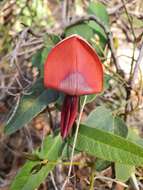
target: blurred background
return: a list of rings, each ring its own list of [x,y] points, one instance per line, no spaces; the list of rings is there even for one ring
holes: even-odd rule
[[[122,71],[121,75],[126,81],[130,76],[131,64],[131,60],[136,61],[138,57],[143,40],[143,0],[128,0],[124,1],[131,19],[132,25],[130,23],[122,0],[100,0],[96,1],[82,0],[0,0],[0,190],[8,190],[10,184],[17,172],[25,162],[25,158],[19,154],[19,150],[25,152],[30,152],[41,144],[43,135],[49,134],[52,130],[50,126],[50,118],[44,113],[40,114],[21,130],[7,137],[3,131],[5,124],[16,110],[20,99],[20,94],[26,94],[26,90],[39,77],[39,69],[37,65],[33,64],[33,59],[39,60],[34,56],[37,52],[45,47],[50,47],[53,45],[48,36],[52,34],[56,35],[54,40],[58,41],[63,38],[63,31],[65,27],[70,21],[82,16],[86,16],[88,12],[92,13],[93,3],[98,2],[102,3],[105,7],[108,13],[109,26],[112,32],[116,54],[120,67]],[[142,92],[142,82],[143,60],[140,65],[138,76],[136,77],[134,87],[136,90],[131,93],[132,101],[133,106],[137,108],[133,113],[129,114],[127,121],[128,125],[138,134],[143,137],[143,115]],[[119,112],[122,112],[126,101],[125,92],[120,85],[116,82],[111,81],[103,96],[94,101],[87,104],[83,118],[95,107],[95,104],[108,104],[107,106],[113,110],[120,108]],[[86,38],[93,46],[98,44],[99,36],[97,35],[92,36],[92,30],[83,25],[73,28],[67,31],[66,35],[77,33]],[[75,183],[79,184],[77,189],[89,189],[87,180],[89,176],[88,168],[74,168],[79,180]],[[97,180],[96,186],[98,190],[111,189],[112,187],[111,183],[103,180]],[[58,184],[62,183],[63,175],[64,177],[67,169],[58,167],[55,177]],[[50,175],[46,180],[37,190],[54,189]],[[138,177],[141,189],[143,189],[142,180],[143,172],[143,168],[139,167],[136,173]],[[54,127],[57,127],[60,119],[59,112],[53,110]],[[109,59],[104,60],[106,67],[110,62],[111,52],[106,51],[105,47],[104,52]],[[108,168],[103,175],[110,177],[112,176],[112,170]],[[87,155],[79,155],[77,159],[87,159]],[[75,189],[71,184],[67,190]],[[103,13],[99,11],[99,14],[104,17]],[[107,74],[110,75],[110,70],[107,70]],[[44,58],[47,53],[45,49]],[[111,79],[106,76],[106,80]],[[125,188],[118,187],[120,190]],[[112,68],[115,71],[114,65]]]

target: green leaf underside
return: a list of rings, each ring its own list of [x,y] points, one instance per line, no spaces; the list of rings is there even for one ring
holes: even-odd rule
[[[51,47],[52,47],[59,42],[60,42],[60,37],[58,35],[52,34],[47,34],[47,32],[44,36],[44,43],[46,48]]]
[[[110,85],[109,83],[112,78],[110,75],[106,74],[104,74],[104,89],[108,89]]]
[[[108,13],[105,6],[101,3],[99,2],[91,2],[89,5],[88,10],[87,10],[89,14],[94,14],[99,18],[100,18],[101,21],[107,26],[109,26],[109,18]]]
[[[115,167],[116,179],[120,181],[125,182],[131,177],[131,174],[135,172],[135,166],[127,165],[123,164],[115,163]],[[130,128],[129,127],[128,132],[127,139],[130,141],[139,145],[142,147],[143,145],[143,139],[139,137],[138,132],[138,130]]]
[[[99,18],[102,23],[107,27],[109,27],[109,17],[105,7],[102,3],[96,2],[91,2],[88,7],[87,11],[90,15],[94,15]],[[105,33],[103,29],[94,21],[90,21],[89,20],[88,25],[93,31],[93,33],[98,35],[100,40],[100,44],[98,46],[95,42],[93,45],[99,55],[103,55],[102,54],[101,48],[103,50],[105,46],[105,45],[107,42],[107,38]]]
[[[45,36],[44,38],[45,48],[43,48],[43,49],[36,52],[37,53],[33,55],[32,60],[32,66],[34,66],[38,68],[39,69],[41,78],[43,78],[44,72],[44,64],[48,55],[48,54],[54,45],[60,41],[60,38],[58,36],[54,35],[48,35],[50,34],[46,35]]]
[[[95,100],[96,96],[96,94],[90,94],[92,95],[87,95],[86,104],[87,104]],[[82,105],[84,101],[85,97],[86,96],[81,96],[80,99],[80,105]]]
[[[38,162],[27,161],[25,165],[23,167],[19,172],[15,178],[11,186],[10,190],[33,190],[39,186],[44,180],[47,176],[50,171],[54,168],[56,164],[47,164],[40,169],[36,174],[31,174],[31,171],[34,166],[38,164]],[[50,137],[47,138],[47,148],[45,144],[45,149],[45,154],[42,153],[45,158],[46,156],[48,160],[54,161],[56,162],[59,158],[60,157],[59,153],[61,149],[62,143],[61,137],[59,136],[58,136],[54,138],[54,139]],[[52,145],[51,146],[48,150],[49,145],[48,144]]]
[[[96,109],[91,112],[84,123],[88,126],[95,128],[95,127],[101,129],[102,129],[109,132],[114,133],[120,136],[126,137],[128,130],[126,125],[124,121],[119,117],[113,117],[112,112],[112,111],[108,109],[103,106],[98,106]]]
[[[143,148],[121,137],[102,130],[100,130],[96,128],[87,127],[86,125],[81,125],[80,128],[77,140],[76,148],[81,151],[84,151],[92,155],[109,161],[113,161],[118,163],[130,165],[139,165],[143,164]]]
[[[91,2],[89,5],[88,10],[87,10],[89,14],[90,14],[97,16],[108,28],[109,26],[109,17],[105,7],[102,3],[96,2]],[[103,30],[96,22],[92,21],[90,21],[88,25],[100,36],[101,39],[102,37],[101,41],[105,41],[106,40],[106,36]]]
[[[50,89],[46,90],[43,85],[43,79],[39,79],[33,86],[30,91],[32,93],[29,95],[24,95],[21,99],[19,106],[14,116],[10,121],[5,127],[5,133],[7,134],[11,134],[13,133],[24,126],[24,125],[28,123],[37,115],[46,108],[46,106],[50,103],[55,101],[58,97],[58,92]]]
[[[90,22],[85,22],[69,27],[65,29],[65,35],[66,37],[73,34],[77,34],[83,37],[84,38],[89,41],[96,50],[99,55],[103,55],[102,54],[101,48],[102,50],[104,48],[107,41],[107,38],[105,33],[103,29],[94,21],[88,21]],[[87,12],[91,15],[96,15],[108,28],[109,26],[109,17],[105,7],[103,4],[96,2],[98,3],[90,3]],[[98,45],[95,43],[93,43],[95,33],[96,34],[98,35],[100,40],[100,44]]]
[[[138,129],[134,128],[129,128],[128,133],[127,139],[131,141],[140,145],[141,146],[143,146],[143,140],[139,135],[139,133]]]
[[[92,29],[87,25],[89,24],[83,23],[82,24],[78,24],[74,26],[72,26],[66,29],[65,31],[66,37],[72,35],[73,34],[77,34],[81,36],[87,40],[89,41],[93,36],[93,34],[94,34]]]
[[[97,158],[96,161],[95,165],[96,169],[96,171],[101,172],[102,171],[111,165],[111,162]]]
[[[42,77],[43,79],[44,71],[44,64],[48,54],[50,51],[52,47],[53,46],[42,49],[44,50],[39,50],[34,56],[33,54],[32,61],[32,66],[37,67],[40,72],[41,79]]]
[[[120,181],[125,182],[129,179],[132,173],[135,172],[135,167],[130,165],[127,165],[116,163],[115,166],[116,179]]]
[[[112,115],[112,111],[108,109],[103,106],[100,106],[91,112],[87,118],[87,119],[84,123],[88,126],[93,127],[97,127],[97,128],[105,130],[105,131],[125,137],[126,137],[127,133],[128,132],[127,127],[122,119],[118,117],[113,117]],[[104,169],[110,165],[112,163],[110,162],[105,160],[97,159],[96,164],[96,170],[100,170]]]

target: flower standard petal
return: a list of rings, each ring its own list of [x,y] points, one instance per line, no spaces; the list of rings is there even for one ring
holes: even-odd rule
[[[103,85],[103,71],[102,64],[98,56],[94,50],[89,43],[84,40],[84,39],[77,35],[73,35],[58,43],[50,52],[45,63],[44,68],[44,83],[45,87],[52,88],[56,89],[65,93],[66,94],[62,109],[61,116],[61,134],[63,138],[66,138],[76,118],[78,107],[78,96],[83,95],[98,93],[102,91]]]

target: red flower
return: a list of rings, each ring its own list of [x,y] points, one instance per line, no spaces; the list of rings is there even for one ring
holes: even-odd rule
[[[73,35],[58,43],[50,52],[45,63],[44,68],[44,83],[46,87],[54,88],[67,94],[64,101],[61,114],[61,134],[62,138],[67,137],[74,122],[76,118],[78,109],[78,96],[83,95],[92,94],[101,92],[103,87],[103,73],[102,64],[93,48],[91,47],[89,43],[84,40],[84,39],[77,35]]]

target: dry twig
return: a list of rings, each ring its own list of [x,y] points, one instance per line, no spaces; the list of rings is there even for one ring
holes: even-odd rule
[[[135,83],[136,78],[137,78],[140,66],[140,65],[143,60],[143,42],[139,53],[139,55],[135,65],[133,74],[131,84],[131,88],[133,88]]]

